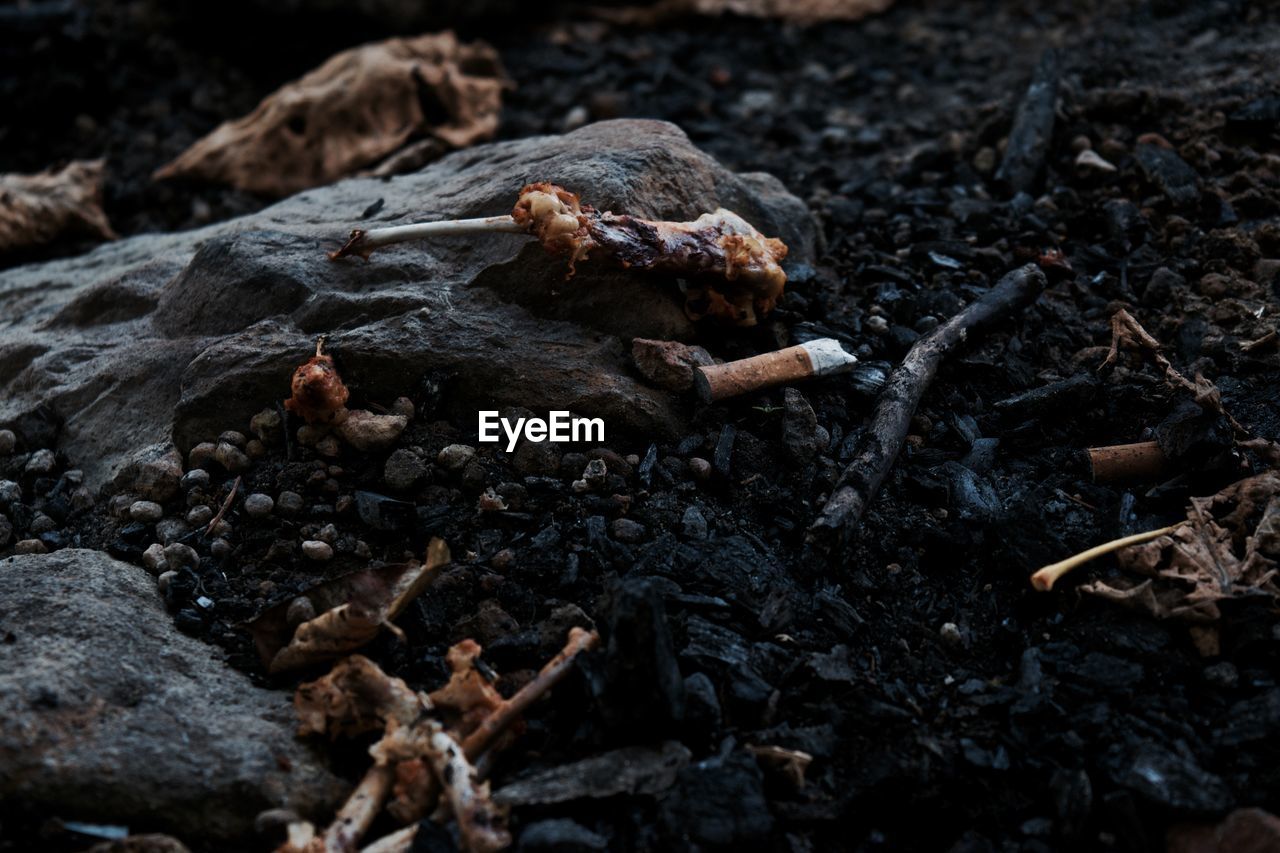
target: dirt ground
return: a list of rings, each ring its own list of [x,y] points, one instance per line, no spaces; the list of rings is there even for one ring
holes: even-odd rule
[[[673,656],[684,675],[707,673],[709,693],[686,696],[682,722],[658,688],[623,700],[591,692],[592,676],[571,680],[494,771],[498,781],[631,743],[679,739],[702,761],[743,744],[777,744],[815,756],[801,789],[729,760],[712,773],[683,775],[666,798],[638,795],[515,810],[514,824],[567,816],[605,836],[611,849],[929,850],[934,851],[1162,850],[1181,824],[1213,822],[1237,806],[1280,811],[1280,622],[1270,600],[1224,602],[1217,654],[1203,655],[1187,626],[1077,593],[1072,582],[1050,595],[1030,590],[1032,570],[1107,539],[1172,523],[1188,503],[1265,466],[1250,453],[1230,454],[1230,434],[1137,360],[1100,372],[1114,310],[1124,306],[1159,340],[1178,369],[1212,379],[1228,412],[1262,438],[1280,437],[1280,368],[1273,348],[1241,349],[1273,328],[1280,299],[1280,91],[1273,60],[1280,10],[1246,2],[1014,3],[908,1],[867,22],[802,28],[765,21],[678,19],[648,29],[611,26],[575,13],[533,23],[473,16],[458,31],[495,44],[516,87],[505,99],[500,139],[558,132],[601,118],[670,119],[734,171],[771,171],[810,206],[824,240],[816,267],[792,270],[786,299],[767,324],[716,340],[718,352],[745,355],[818,334],[837,338],[866,363],[891,368],[918,338],[1012,268],[1058,249],[1067,261],[1039,302],[947,362],[913,422],[912,438],[851,547],[829,562],[805,557],[804,536],[876,401],[871,372],[801,387],[830,442],[808,463],[792,463],[781,391],[702,410],[692,433],[674,444],[610,446],[610,467],[643,534],[618,534],[619,504],[570,490],[586,458],[565,456],[556,476],[529,479],[506,455],[481,450],[481,480],[441,474],[416,497],[412,529],[377,530],[353,513],[333,515],[337,534],[390,561],[440,535],[465,559],[402,623],[409,645],[382,637],[369,655],[417,688],[434,689],[448,676],[442,653],[461,636],[485,636],[486,660],[502,673],[537,668],[550,648],[540,629],[566,619],[636,625],[653,616],[617,591],[618,579],[654,578],[674,643],[644,649],[656,673]],[[150,181],[150,173],[216,125],[343,48],[389,32],[370,18],[271,12],[247,1],[228,7],[102,3],[18,19],[0,28],[0,171],[36,171],[62,159],[107,156],[106,210],[121,235],[187,228],[258,209],[265,201],[227,189]],[[239,623],[319,579],[316,569],[276,543],[331,520],[318,511],[309,522],[238,520],[234,556],[205,559],[167,593],[182,629],[225,647],[234,666],[281,688],[297,682],[267,677]],[[993,174],[1030,77],[1047,48],[1062,67],[1056,129],[1034,191],[1015,196]],[[275,451],[245,476],[244,492],[294,490],[319,507],[360,490],[384,492],[385,457],[344,456],[337,473],[299,452]],[[1215,450],[1165,482],[1115,486],[1091,482],[1082,449],[1149,438],[1164,423]],[[138,561],[150,533],[111,516],[105,503],[67,516],[58,537]],[[1165,144],[1199,176],[1190,199],[1137,157],[1141,146]],[[473,440],[470,425],[417,420],[400,444],[430,450]],[[475,512],[477,493],[504,483],[520,505],[498,519]],[[407,393],[422,412],[449,390],[448,377],[428,377]],[[59,244],[3,263],[71,254],[86,246]],[[1108,173],[1075,164],[1087,146],[1116,168]],[[1110,557],[1081,572],[1087,578],[1119,576]],[[687,535],[690,506],[706,520],[706,538]],[[206,500],[217,506],[232,478],[215,476]],[[5,829],[42,824],[18,806]],[[695,476],[694,457],[713,463],[709,483]],[[362,559],[340,546],[338,564],[355,568]],[[212,616],[191,603],[201,595],[219,602]]]

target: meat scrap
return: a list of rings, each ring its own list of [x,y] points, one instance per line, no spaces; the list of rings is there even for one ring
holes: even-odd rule
[[[47,244],[64,236],[80,236],[109,240],[117,238],[102,207],[103,180],[105,161],[100,159],[92,161],[74,161],[59,169],[51,169],[32,175],[0,174],[0,253]]]
[[[424,237],[485,233],[526,233],[536,238],[550,254],[567,258],[570,277],[578,264],[593,255],[609,258],[620,266],[690,279],[685,310],[696,320],[707,315],[748,327],[773,310],[784,289],[787,277],[780,264],[789,251],[780,239],[766,237],[737,214],[722,208],[689,222],[658,221],[598,211],[564,188],[544,181],[524,186],[510,217],[440,221],[365,231],[355,230],[346,244],[329,256],[334,260],[354,254],[366,258],[377,248]]]
[[[304,419],[308,425],[322,431],[330,429],[355,449],[364,452],[390,447],[407,426],[410,419],[401,414],[377,414],[361,409],[347,409],[349,392],[337,370],[332,355],[322,353],[325,339],[322,335],[317,342],[314,356],[295,369],[291,381],[291,396],[283,402],[285,409]]]

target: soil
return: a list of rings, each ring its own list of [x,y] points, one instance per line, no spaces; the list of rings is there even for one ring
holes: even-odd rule
[[[808,202],[825,238],[817,266],[792,270],[786,298],[770,320],[748,333],[708,330],[705,344],[723,359],[829,334],[869,364],[890,368],[914,341],[1014,266],[1059,250],[1071,269],[1047,264],[1052,285],[1038,303],[947,362],[921,407],[903,455],[863,522],[856,545],[828,561],[805,555],[804,537],[875,402],[875,369],[799,387],[829,440],[814,458],[797,448],[782,390],[704,409],[683,441],[600,450],[613,479],[596,494],[572,490],[593,447],[542,464],[485,449],[460,473],[431,463],[446,444],[475,442],[470,425],[432,421],[429,413],[457,378],[431,375],[405,392],[421,414],[398,444],[428,461],[420,483],[379,507],[392,530],[372,527],[357,493],[388,495],[385,454],[318,460],[309,448],[274,446],[245,476],[230,513],[232,554],[216,558],[201,534],[186,537],[203,559],[168,585],[167,600],[181,628],[226,648],[232,665],[280,688],[300,679],[267,676],[241,623],[339,571],[420,553],[431,535],[447,539],[457,563],[400,621],[409,643],[384,635],[367,653],[418,689],[442,684],[448,644],[474,635],[507,688],[559,647],[551,626],[593,622],[642,636],[658,605],[673,640],[643,647],[652,684],[624,700],[598,687],[620,663],[602,654],[530,715],[529,730],[494,769],[495,789],[520,775],[628,744],[680,739],[697,759],[666,798],[641,795],[515,809],[514,826],[567,816],[607,838],[610,849],[947,850],[1160,850],[1179,823],[1213,821],[1239,805],[1280,810],[1280,623],[1270,601],[1224,602],[1218,654],[1205,656],[1186,627],[1073,592],[1033,593],[1026,579],[1035,568],[1116,536],[1162,526],[1181,517],[1185,503],[1262,467],[1251,454],[1231,455],[1213,418],[1190,418],[1189,438],[1222,449],[1162,484],[1092,484],[1082,448],[1148,439],[1162,423],[1187,423],[1186,396],[1136,360],[1100,373],[1113,309],[1127,306],[1188,376],[1200,371],[1220,387],[1225,408],[1260,437],[1280,437],[1280,368],[1272,348],[1240,349],[1271,326],[1280,291],[1280,129],[1271,56],[1280,9],[1225,2],[1065,3],[904,3],[866,23],[798,28],[767,21],[678,19],[650,28],[614,27],[575,14],[533,26],[467,20],[459,29],[497,45],[513,81],[499,135],[520,138],[615,116],[667,118],[735,171],[771,171]],[[103,3],[23,19],[0,35],[0,95],[13,119],[0,128],[3,170],[34,171],[72,157],[108,157],[107,212],[120,234],[185,228],[251,211],[265,201],[224,189],[152,182],[149,174],[211,128],[344,47],[388,32],[364,17],[335,28],[330,19]],[[155,530],[114,516],[107,498],[76,510],[58,473],[24,480],[28,509],[11,514],[20,532],[38,508],[59,523],[45,544],[94,546],[138,562]],[[1028,82],[1046,47],[1063,69],[1055,129],[1032,193],[1014,194],[993,174]],[[802,789],[739,761],[741,744],[784,746],[815,756]],[[1190,199],[1138,159],[1143,144],[1171,149],[1200,176]],[[306,498],[299,516],[251,520],[238,498],[287,489]],[[222,504],[234,478],[215,470],[212,484],[176,497],[167,514]],[[45,818],[16,810],[0,849],[18,850]],[[303,559],[297,543],[329,536],[338,556],[322,566]],[[673,658],[686,680],[683,714],[659,677]],[[1117,168],[1105,173],[1074,165],[1086,145]],[[506,499],[507,512],[479,512],[476,500],[490,486]],[[84,246],[58,245],[6,263],[77,252]],[[23,479],[17,456],[0,463],[0,478]],[[1110,558],[1081,574],[1116,578]],[[690,507],[705,518],[708,535],[688,528]]]

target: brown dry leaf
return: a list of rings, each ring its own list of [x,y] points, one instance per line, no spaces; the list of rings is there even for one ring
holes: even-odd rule
[[[1116,364],[1121,350],[1135,351],[1147,357],[1163,371],[1166,383],[1175,388],[1181,388],[1191,393],[1196,403],[1206,410],[1221,415],[1237,433],[1237,447],[1254,451],[1267,465],[1280,465],[1280,443],[1256,437],[1226,410],[1221,400],[1221,393],[1214,383],[1202,375],[1196,374],[1194,381],[1186,379],[1161,352],[1161,345],[1128,311],[1121,309],[1111,317],[1112,341],[1099,371]]]
[[[413,562],[359,571],[317,585],[304,594],[317,616],[294,627],[289,625],[288,612],[292,601],[284,602],[266,611],[247,625],[269,672],[275,673],[338,657],[367,643],[402,612],[403,608],[429,585],[442,567],[450,561],[449,549],[442,540],[435,538],[429,543],[425,563]]]
[[[685,15],[717,16],[730,13],[746,17],[779,19],[801,23],[812,23],[828,21],[855,21],[885,11],[893,5],[894,0],[662,0],[651,7],[630,7],[618,10],[601,9],[599,14],[606,19],[628,24],[651,25],[673,17]]]
[[[1171,534],[1117,551],[1120,567],[1148,578],[1140,583],[1115,586],[1101,580],[1081,587],[1084,591],[1154,615],[1199,624],[1216,623],[1221,617],[1218,601],[1255,596],[1280,597],[1276,562],[1280,557],[1280,472],[1271,471],[1236,482],[1211,497],[1193,498],[1185,520]]]
[[[483,42],[460,43],[451,31],[367,44],[341,52],[301,78],[268,95],[250,115],[223,124],[155,173],[155,178],[190,177],[229,184],[243,190],[273,196],[283,196],[338,180],[389,156],[416,137],[431,136],[459,149],[493,136],[498,126],[502,90],[509,85],[496,51]]]
[[[90,161],[74,161],[59,169],[51,169],[32,175],[0,174],[0,253],[49,243],[64,235],[93,237],[109,240],[117,238],[102,207],[102,195],[105,161],[101,159]]]

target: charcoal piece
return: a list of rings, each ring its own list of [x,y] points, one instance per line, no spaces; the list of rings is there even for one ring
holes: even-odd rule
[[[1199,198],[1199,177],[1195,170],[1182,159],[1176,152],[1158,145],[1144,143],[1138,145],[1135,150],[1135,158],[1146,179],[1157,188],[1178,208],[1194,204]]]
[[[719,737],[723,717],[722,710],[715,686],[706,673],[696,672],[685,679],[686,704],[685,709],[685,725],[681,735],[689,744],[698,745],[708,743]]]
[[[985,474],[991,469],[995,462],[1000,439],[996,438],[979,438],[974,441],[969,452],[961,461],[962,465],[977,474]]]
[[[1280,96],[1269,96],[1256,99],[1245,104],[1227,116],[1227,126],[1234,129],[1258,133],[1273,132],[1280,128]]]
[[[1059,68],[1055,52],[1049,49],[1042,54],[1030,84],[1016,112],[1004,157],[995,175],[996,179],[1015,193],[1033,191],[1043,170],[1047,152],[1052,140],[1059,83]]]
[[[413,504],[368,491],[356,491],[354,496],[357,513],[364,524],[377,530],[390,531],[407,529],[413,522],[415,515],[415,508]]]
[[[943,467],[947,477],[950,508],[960,520],[983,523],[990,523],[999,519],[1004,512],[999,496],[989,481],[961,464],[954,462],[946,462]]]
[[[731,704],[731,709],[748,715],[758,713],[768,701],[774,688],[754,668],[752,662],[752,649],[745,639],[731,630],[695,616],[689,618],[687,625],[688,642],[679,656],[689,667],[712,674],[724,685],[725,697]]]
[[[774,590],[796,589],[795,581],[785,570],[778,559],[758,542],[740,535],[720,536],[681,542],[673,534],[663,534],[643,549],[632,572],[642,576],[656,575],[673,579],[686,588],[703,594],[720,597],[749,609],[753,616],[759,613],[768,594]]]
[[[679,771],[690,762],[691,752],[678,741],[666,741],[658,748],[635,746],[614,750],[579,761],[526,775],[496,791],[493,798],[499,803],[515,806],[552,804],[584,799],[596,799],[625,794],[655,795],[670,789]]]
[[[528,825],[521,834],[518,848],[521,853],[534,853],[534,851],[546,851],[550,853],[585,853],[607,849],[609,843],[607,838],[569,819],[560,818],[539,821]]]
[[[762,774],[754,757],[740,751],[728,756],[691,765],[681,770],[674,788],[660,806],[661,824],[677,849],[688,849],[689,843],[736,849],[761,849],[773,831],[774,821],[764,796]]]
[[[1138,749],[1132,759],[1118,776],[1117,783],[1133,791],[1148,801],[1172,809],[1205,814],[1225,812],[1235,804],[1235,799],[1229,788],[1221,778],[1204,770],[1191,758],[1154,743],[1146,743]]]
[[[1011,420],[1041,417],[1054,412],[1087,405],[1095,396],[1100,386],[1099,380],[1087,373],[1080,374],[1033,389],[995,403],[994,407],[997,412]]]
[[[1180,468],[1198,468],[1233,449],[1234,437],[1230,425],[1220,413],[1209,411],[1190,400],[1182,400],[1174,410],[1155,428],[1155,438],[1165,456]]]
[[[716,473],[723,479],[728,479],[731,471],[731,461],[736,432],[733,426],[729,424],[724,424],[716,444],[713,459],[713,466]]]
[[[585,666],[597,709],[608,729],[632,740],[639,740],[671,731],[684,717],[684,683],[676,658],[674,644],[668,624],[663,600],[654,583],[642,578],[627,578],[613,584],[597,608],[597,619],[602,641],[600,650],[588,656]]]
[[[1280,689],[1274,688],[1266,692],[1238,702],[1222,715],[1215,725],[1215,743],[1220,749],[1269,741],[1273,743],[1280,734]]]

